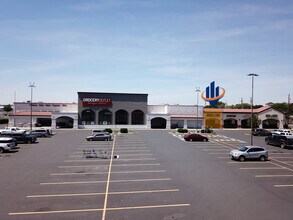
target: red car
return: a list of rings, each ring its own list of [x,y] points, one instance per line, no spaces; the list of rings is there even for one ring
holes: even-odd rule
[[[184,136],[185,141],[201,141],[205,142],[208,141],[208,138],[199,134],[188,134]]]

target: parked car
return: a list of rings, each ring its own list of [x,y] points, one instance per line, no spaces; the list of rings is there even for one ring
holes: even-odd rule
[[[15,149],[16,149],[16,143],[15,139],[8,137],[0,137],[0,153],[3,153],[5,151],[9,151]]]
[[[265,143],[269,145],[273,145],[278,146],[282,148],[293,148],[293,136],[284,135],[280,135],[274,134],[265,138]]]
[[[87,141],[110,141],[112,139],[111,135],[107,132],[102,132],[98,133],[91,135],[87,137],[86,138]]]
[[[29,133],[24,132],[22,133],[9,133],[11,134],[7,133],[2,135],[2,136],[14,138],[16,140],[17,144],[22,143],[28,144],[33,143],[35,143],[37,140],[36,136]]]
[[[272,131],[272,134],[285,135],[292,135],[292,134],[291,130],[287,129],[276,129]]]
[[[209,128],[205,128],[201,130],[201,133],[212,133],[213,131],[213,130]]]
[[[25,132],[25,130],[15,127],[6,127],[5,129],[1,129],[0,132],[0,134],[13,133],[21,133]]]
[[[252,135],[257,136],[267,136],[271,134],[272,133],[264,129],[258,128],[257,128],[253,130]]]
[[[243,146],[236,150],[232,150],[230,153],[230,155],[231,159],[235,159],[243,162],[244,161],[247,159],[258,159],[262,161],[264,161],[268,159],[268,152],[265,148],[257,146]]]
[[[51,135],[52,137],[53,133],[52,129],[44,128],[40,128],[38,129],[42,129],[46,130],[46,131],[50,137]]]
[[[46,129],[35,129],[37,130],[33,130],[29,133],[35,135],[37,137],[48,137],[49,135]]]
[[[186,141],[201,141],[205,142],[208,141],[208,138],[200,134],[193,133],[195,134],[188,134],[184,135],[185,142]]]

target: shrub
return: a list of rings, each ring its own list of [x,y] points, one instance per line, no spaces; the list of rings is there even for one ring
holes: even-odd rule
[[[0,119],[0,124],[8,124],[9,120],[7,118],[4,118]]]
[[[113,133],[113,132],[111,128],[108,128],[104,129],[104,131],[110,133],[110,134]]]
[[[126,128],[121,128],[120,131],[120,133],[128,133],[128,129]]]
[[[187,133],[188,131],[188,129],[178,128],[177,132],[180,133]]]

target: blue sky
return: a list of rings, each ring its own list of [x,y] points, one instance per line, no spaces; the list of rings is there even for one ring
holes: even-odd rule
[[[249,102],[251,95],[251,78],[246,75],[252,73],[260,74],[255,79],[255,87],[254,104],[263,104],[270,102],[286,102],[289,94],[293,95],[293,0],[260,0],[254,1],[208,0],[93,0],[0,0],[0,67],[1,89],[0,104],[12,103],[16,96],[16,101],[25,101],[30,99],[29,82],[35,82],[34,101],[59,102],[77,102],[77,92],[102,92],[145,93],[149,94],[149,104],[196,104],[196,86],[203,90],[213,81],[218,85],[226,89],[226,94],[221,100],[229,105],[239,103],[242,97],[244,102]],[[199,104],[205,103],[200,99]]]

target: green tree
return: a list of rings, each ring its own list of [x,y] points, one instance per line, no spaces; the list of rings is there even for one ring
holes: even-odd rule
[[[253,122],[253,128],[258,128],[261,123],[261,120],[256,116],[258,115],[253,114],[252,118]],[[248,122],[247,126],[250,127],[251,127],[251,117],[248,118]]]
[[[6,105],[4,105],[3,110],[7,113],[13,110],[10,104]]]
[[[223,102],[219,101],[215,106],[216,107],[213,107],[210,105],[205,106],[205,108],[225,108],[226,106],[227,105]]]

